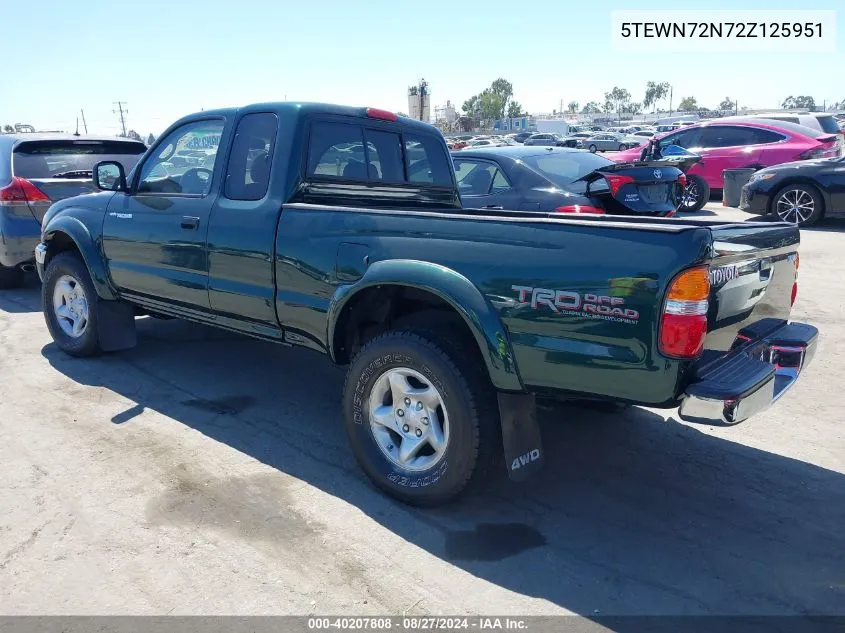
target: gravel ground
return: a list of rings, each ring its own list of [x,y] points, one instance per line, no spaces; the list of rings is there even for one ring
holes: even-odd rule
[[[538,477],[523,486],[495,477],[482,490],[445,509],[419,511],[397,505],[372,489],[352,460],[338,416],[342,373],[313,352],[288,349],[179,321],[139,320],[139,346],[131,351],[90,360],[73,360],[56,351],[42,322],[37,278],[22,290],[0,292],[0,509],[0,612],[7,614],[437,614],[766,614],[845,613],[845,438],[839,377],[845,373],[843,224],[803,231],[799,296],[793,315],[818,325],[823,336],[817,357],[792,392],[765,413],[733,429],[686,425],[669,412],[633,408],[621,413],[572,406],[544,414],[543,424],[549,463]],[[737,219],[745,214],[711,203],[702,214]]]

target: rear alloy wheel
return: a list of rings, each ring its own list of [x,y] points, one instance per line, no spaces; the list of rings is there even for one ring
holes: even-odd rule
[[[624,151],[628,149],[628,147],[625,143],[619,145],[619,151]]]
[[[492,385],[471,354],[462,351],[461,345],[432,333],[401,330],[384,333],[365,345],[351,363],[344,389],[345,424],[353,452],[363,470],[376,486],[391,496],[407,504],[432,506],[451,500],[473,479],[488,471],[495,456],[501,457],[500,447],[501,433]]]
[[[681,203],[679,207],[679,211],[695,212],[703,208],[709,199],[710,193],[709,185],[701,178],[697,176],[691,176],[687,176],[688,183],[684,188],[681,195]]]
[[[809,185],[796,184],[783,187],[774,197],[773,210],[780,220],[792,223],[802,227],[810,226],[818,221],[823,216],[823,201],[817,190]]]
[[[0,289],[8,289],[18,287],[22,285],[24,280],[24,274],[22,269],[18,267],[6,267],[0,264]]]
[[[597,149],[597,147],[595,144],[591,144],[588,148],[591,153],[596,153]]]

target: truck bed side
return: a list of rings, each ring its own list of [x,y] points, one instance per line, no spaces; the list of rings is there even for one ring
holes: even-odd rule
[[[514,362],[525,387],[530,390],[581,393],[661,405],[674,399],[678,390],[679,361],[665,359],[656,353],[657,314],[667,282],[679,271],[708,256],[711,240],[708,228],[669,223],[585,222],[504,213],[495,218],[488,214],[371,210],[296,204],[283,207],[276,246],[277,314],[288,338],[325,350],[330,346],[325,324],[335,291],[361,282],[369,265],[386,260],[416,260],[438,264],[469,279],[497,311],[507,331]]]

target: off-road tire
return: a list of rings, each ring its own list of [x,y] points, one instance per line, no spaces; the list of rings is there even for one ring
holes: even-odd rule
[[[377,487],[399,501],[415,506],[432,506],[442,504],[454,498],[472,481],[478,481],[488,474],[497,460],[502,463],[501,432],[495,394],[483,364],[479,369],[476,355],[469,354],[459,342],[443,332],[428,332],[411,328],[387,332],[372,339],[356,355],[348,369],[343,398],[344,421],[354,455],[365,473]],[[449,440],[444,456],[430,470],[414,472],[403,469],[387,459],[374,438],[369,421],[369,395],[379,377],[389,370],[398,367],[411,368],[424,376],[440,391],[449,421]]]
[[[42,288],[42,307],[46,323],[54,341],[59,348],[69,355],[79,357],[91,356],[101,354],[98,329],[98,297],[86,265],[80,256],[75,252],[67,251],[58,254],[50,260],[45,270]],[[84,332],[77,339],[70,336],[63,331],[53,308],[53,296],[56,283],[64,275],[70,275],[82,286],[88,306],[88,321]]]

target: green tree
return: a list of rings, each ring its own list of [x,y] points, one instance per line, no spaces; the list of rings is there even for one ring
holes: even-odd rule
[[[642,113],[642,104],[635,102],[628,102],[630,103],[623,104],[621,108],[621,113],[634,115]]]
[[[509,101],[513,98],[513,88],[512,84],[503,78],[499,78],[491,84],[489,91],[497,96],[501,105],[498,116],[491,118],[504,118]]]
[[[567,106],[567,110],[568,112],[573,114],[577,112],[579,107],[579,103],[575,101],[571,101]]]
[[[462,107],[462,111],[470,115],[474,113],[478,104],[479,95],[474,95],[463,103]]]
[[[150,133],[147,139],[147,144],[148,146],[152,146],[156,139],[156,137],[151,133]]]
[[[695,97],[684,97],[681,101],[678,107],[678,111],[683,112],[687,112],[696,111],[700,109],[700,108]]]
[[[489,89],[485,89],[479,96],[478,102],[481,118],[487,120],[502,118],[504,108],[503,105],[502,96]]]
[[[582,114],[596,114],[601,112],[600,104],[594,101],[589,101],[584,107],[581,111]]]
[[[737,103],[733,101],[727,96],[719,105],[719,110],[725,111],[728,110],[734,110]]]
[[[125,136],[134,140],[143,142],[143,140],[139,134],[134,130],[130,129]]]
[[[665,98],[669,94],[670,86],[668,82],[659,82],[648,81],[643,103],[644,108],[652,107],[653,112],[656,108],[657,102]]]
[[[621,115],[623,107],[630,103],[631,95],[626,89],[615,87],[609,92],[605,93],[605,112]]]
[[[14,131],[14,129],[12,125],[6,124],[3,128],[6,133],[13,133]]]
[[[520,117],[524,115],[523,108],[519,102],[512,100],[508,103],[506,115],[509,118],[516,118]]]
[[[806,96],[802,95],[795,98],[795,106],[796,108],[812,110],[815,106],[815,102],[813,96]]]

